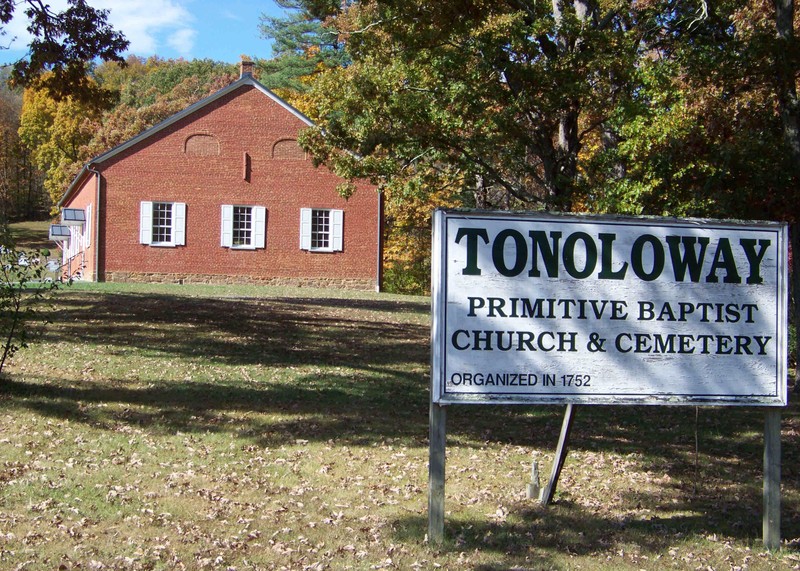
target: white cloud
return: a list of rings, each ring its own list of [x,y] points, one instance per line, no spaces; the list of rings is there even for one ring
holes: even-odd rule
[[[166,47],[176,50],[181,56],[189,58],[194,47],[197,33],[194,27],[196,21],[187,7],[191,0],[90,0],[90,5],[95,8],[109,10],[108,19],[110,24],[130,41],[128,52],[138,55],[147,56],[163,52]],[[13,21],[5,26],[6,35],[0,39],[0,46],[9,46],[17,50],[24,50],[31,39],[26,29],[27,20],[20,5]],[[54,11],[60,11],[67,7],[67,0],[51,0],[47,2]],[[11,39],[17,37],[16,41],[11,44]]]
[[[130,42],[129,53],[146,56],[161,52],[165,46],[175,49],[184,57],[189,57],[194,46],[196,32],[192,26],[194,19],[183,3],[172,0],[95,0],[93,4],[96,8],[109,10],[108,20],[114,28],[122,32]]]
[[[194,46],[197,35],[197,31],[189,28],[182,28],[171,34],[167,39],[167,44],[184,58],[190,59],[192,50]]]

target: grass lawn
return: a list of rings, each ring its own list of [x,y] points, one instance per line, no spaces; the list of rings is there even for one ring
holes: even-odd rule
[[[783,415],[783,550],[773,555],[761,547],[761,489],[763,411],[747,408],[639,407],[582,407],[577,410],[572,443],[554,504],[545,510],[525,497],[532,458],[548,473],[564,410],[560,407],[463,406],[449,408],[445,544],[439,549],[426,544],[429,338],[429,299],[298,289],[77,284],[58,293],[53,320],[35,345],[17,354],[0,382],[0,569],[477,569],[670,569],[800,569],[800,415],[795,401]]]
[[[9,225],[10,230],[13,237],[19,246],[28,249],[42,249],[57,250],[55,243],[49,240],[49,231],[50,221],[34,221],[32,222],[18,222]]]

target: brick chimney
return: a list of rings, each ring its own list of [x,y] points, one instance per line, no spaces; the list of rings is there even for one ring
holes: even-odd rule
[[[249,77],[253,77],[254,68],[255,66],[254,62],[253,62],[248,59],[242,58],[240,65],[240,78]]]

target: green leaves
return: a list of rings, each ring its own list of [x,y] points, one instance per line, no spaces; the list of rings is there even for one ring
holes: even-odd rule
[[[604,77],[625,78],[618,70],[630,67],[628,53],[634,40],[619,27],[601,28],[570,10],[557,21],[543,3],[470,2],[426,3],[410,0],[353,3],[333,20],[352,57],[352,64],[315,80],[311,96],[319,111],[322,140],[332,148],[344,149],[363,157],[361,176],[392,175],[412,167],[417,172],[463,173],[464,191],[473,190],[477,179],[504,203],[511,199],[528,204],[552,206],[570,194],[577,173],[575,169],[582,136],[578,125],[582,113],[596,115],[600,121],[615,101],[618,85]],[[380,156],[383,173],[370,172],[368,158]],[[607,57],[593,57],[594,45],[602,47]],[[316,147],[323,157],[336,154]],[[385,168],[387,159],[395,161],[395,168]]]
[[[15,84],[25,87],[34,86],[47,89],[57,100],[69,96],[84,101],[104,101],[109,105],[114,99],[114,93],[102,89],[87,76],[87,67],[95,58],[107,61],[123,61],[119,54],[130,45],[122,34],[113,29],[107,21],[108,10],[95,10],[83,0],[68,0],[68,7],[62,12],[54,12],[49,6],[36,1],[29,0],[24,2],[26,15],[29,20],[28,30],[33,36],[30,46],[30,54],[27,60],[23,59],[14,64],[11,79]],[[10,21],[17,4],[11,0],[1,0],[0,5],[0,19],[5,23]]]
[[[42,302],[64,283],[61,276],[53,276],[46,266],[44,258],[47,254],[43,251],[17,249],[6,237],[0,247],[0,374],[8,360],[20,349],[28,346],[34,322],[46,323],[46,318],[42,310]],[[7,228],[3,233],[8,234]]]
[[[394,177],[421,177],[434,186],[459,172],[464,204],[660,214],[690,214],[704,216],[791,217],[798,189],[774,99],[778,91],[776,67],[782,60],[776,47],[771,7],[760,0],[728,0],[712,7],[656,0],[634,4],[618,2],[588,3],[484,2],[477,0],[431,3],[414,0],[352,2],[329,20],[343,39],[353,62],[315,78],[309,98],[320,130],[309,149],[342,176],[371,178],[388,187]]]
[[[325,24],[325,16],[339,10],[338,3],[321,2],[312,0],[278,0],[278,4],[288,15],[278,18],[262,15],[260,29],[261,37],[273,39],[273,58],[268,60],[258,60],[261,82],[270,89],[290,89],[304,93],[308,88],[305,79],[321,70],[348,65],[350,59],[336,31]]]

